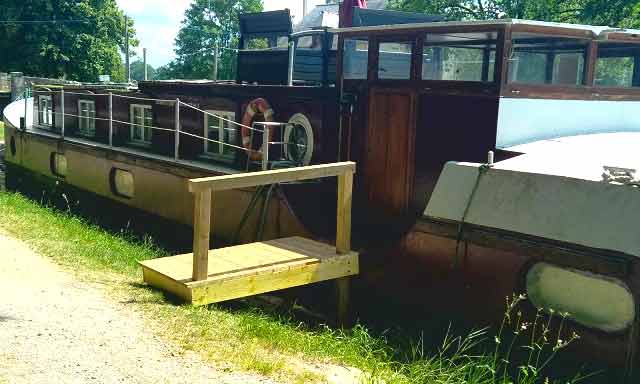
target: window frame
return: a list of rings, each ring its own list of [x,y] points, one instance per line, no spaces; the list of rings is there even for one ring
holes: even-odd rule
[[[376,56],[374,75],[375,80],[384,81],[409,81],[414,80],[415,65],[414,60],[417,53],[417,40],[415,36],[399,36],[395,37],[387,37],[378,39],[375,45],[374,55]],[[409,65],[407,77],[397,78],[380,77],[380,56],[382,44],[406,44],[410,46],[409,59]],[[369,44],[369,51],[371,51],[371,44]]]
[[[591,45],[592,39],[578,36],[536,32],[525,30],[513,31],[510,40],[508,53],[505,58],[505,75],[504,82],[507,87],[542,87],[559,88],[580,89],[591,86],[589,76],[590,68],[593,64],[591,59]],[[517,39],[517,34],[535,35],[535,36],[560,39],[566,40],[567,42],[574,41],[576,45],[584,44],[584,48],[581,56],[583,61],[582,66],[581,81],[575,84],[561,83],[553,83],[553,73],[555,72],[556,60],[558,54],[567,53],[561,51],[548,54],[545,60],[545,79],[544,83],[536,82],[511,81],[511,71],[513,62],[512,58],[516,50],[516,45],[514,41]],[[554,60],[549,64],[548,60],[551,55]],[[550,72],[551,80],[547,80]]]
[[[218,138],[222,137],[222,140],[218,143],[209,142],[209,140],[203,140],[203,156],[210,159],[233,161],[235,158],[235,153],[231,154],[224,154],[225,145],[223,144],[225,141],[225,129],[223,121],[220,117],[235,122],[236,120],[236,112],[227,110],[214,110],[208,109],[204,115],[203,123],[204,137],[208,139],[210,130],[218,130]],[[218,126],[215,128],[209,128],[209,121],[214,118],[218,120]],[[218,147],[219,153],[209,152],[209,146]],[[234,124],[237,136],[240,133],[237,124],[232,123],[228,123],[230,126]],[[236,143],[229,143],[226,144],[236,145]],[[216,115],[217,117],[211,116],[210,114]]]
[[[38,126],[46,129],[50,129],[54,126],[53,111],[53,99],[51,95],[38,95]],[[45,111],[42,107],[42,101],[48,100],[48,106],[47,121],[43,121],[46,119],[43,119]]]
[[[419,74],[417,71],[416,75],[420,81],[429,82],[486,85],[497,86],[501,73],[501,61],[500,52],[503,52],[504,42],[504,31],[500,29],[479,30],[449,31],[429,31],[425,32],[420,41],[421,47],[420,57],[418,59],[420,62]],[[424,77],[424,53],[427,48],[447,48],[471,50],[477,50],[481,52],[483,62],[480,71],[480,80],[429,79]],[[493,49],[484,47],[479,43],[477,47],[473,45],[461,43],[456,44],[456,41],[446,42],[439,42],[430,40],[429,37],[435,35],[440,35],[455,34],[462,35],[474,33],[495,33],[495,39],[475,40],[486,42],[486,45],[493,45]],[[493,53],[493,70],[491,70],[492,58]]]
[[[96,128],[95,124],[96,120],[96,109],[94,100],[82,99],[78,99],[78,132],[81,136],[90,137],[95,137],[96,132]],[[87,105],[92,107],[93,117],[89,116],[83,116],[83,110],[82,108],[83,104]],[[89,130],[82,129],[83,122],[87,123]]]
[[[624,56],[612,55],[600,56],[601,49],[606,50],[612,46],[624,44],[630,49],[633,48],[640,50],[640,44],[637,44],[615,41],[598,41],[596,44],[596,48],[593,61],[593,83],[591,84],[594,88],[603,89],[628,90],[640,90],[640,54],[633,56]],[[598,72],[598,63],[599,59],[606,59],[608,58],[631,58],[633,61],[633,67],[631,75],[631,86],[606,85],[600,85],[596,83]],[[620,47],[620,49],[624,49],[626,47]]]
[[[343,50],[339,55],[341,59],[340,66],[341,77],[346,81],[369,81],[369,72],[371,65],[371,54],[373,46],[372,43],[373,41],[372,36],[364,35],[358,36],[349,36],[341,37],[342,41],[342,44],[338,43],[338,50]],[[360,52],[364,52],[366,60],[364,67],[363,76],[354,76],[360,74],[361,72],[356,73],[346,72],[344,67],[350,62],[345,54],[345,49],[349,41],[357,41],[357,40],[366,41],[367,46],[367,50],[360,50]],[[347,77],[347,76],[355,75],[352,77]],[[357,49],[357,42],[356,43],[356,51]]]
[[[149,146],[152,144],[153,134],[153,106],[148,104],[130,104],[130,129],[129,142],[133,144],[144,146]],[[142,124],[141,128],[142,130],[141,135],[142,139],[134,139],[134,131],[139,124],[135,124],[134,117],[135,109],[140,109],[142,112]],[[145,117],[145,110],[151,110],[151,123],[149,126],[145,125],[146,118]],[[145,135],[145,128],[149,128],[149,132],[150,134],[148,140],[146,140]]]

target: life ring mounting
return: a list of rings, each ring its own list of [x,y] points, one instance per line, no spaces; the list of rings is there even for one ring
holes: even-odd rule
[[[269,122],[273,122],[274,111],[267,100],[263,98],[257,98],[250,101],[247,106],[241,122],[242,126],[241,130],[242,142],[243,147],[246,149],[249,159],[253,161],[261,161],[263,157],[262,149],[263,151],[264,149],[261,144],[260,150],[253,148],[252,141],[252,126],[254,122],[256,114],[262,115],[262,121]],[[268,141],[273,141],[274,129],[270,129]]]

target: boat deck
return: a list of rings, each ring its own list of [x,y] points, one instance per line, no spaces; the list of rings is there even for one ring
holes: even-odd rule
[[[193,304],[202,305],[328,280],[336,279],[337,286],[337,322],[344,325],[348,320],[348,306],[349,276],[358,274],[358,253],[351,251],[351,214],[353,175],[355,171],[355,162],[338,163],[193,179],[188,182],[189,189],[194,195],[194,238],[193,253],[139,262],[143,270],[144,281],[150,285],[172,293]],[[219,191],[253,186],[274,184],[337,176],[336,242],[334,246],[300,237],[292,237],[210,250],[211,215],[215,192]]]
[[[340,254],[336,253],[336,247],[301,237],[291,237],[271,241],[259,242],[211,250],[208,255],[208,274],[205,280],[196,281],[192,280],[193,262],[193,254],[186,254],[139,262],[143,270],[144,281],[148,284],[178,296],[186,301],[196,305],[201,305],[235,299],[277,290],[355,275],[358,273],[358,254],[354,252]]]

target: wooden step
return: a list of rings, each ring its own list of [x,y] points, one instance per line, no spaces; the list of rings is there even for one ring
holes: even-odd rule
[[[193,261],[193,253],[138,262],[142,266],[144,280],[147,284],[174,294],[195,305],[202,305],[259,294],[302,285],[354,275],[359,272],[358,255],[355,251],[337,255],[336,247],[301,237],[287,238],[210,250],[208,254],[207,279],[198,281],[192,281]]]

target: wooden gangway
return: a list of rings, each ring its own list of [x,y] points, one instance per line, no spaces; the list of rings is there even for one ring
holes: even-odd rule
[[[351,214],[353,175],[356,163],[350,162],[328,164],[194,179],[188,181],[189,191],[195,194],[193,253],[148,260],[138,263],[142,266],[144,281],[150,285],[176,295],[193,304],[202,305],[328,280],[336,279],[338,291],[338,320],[345,321],[348,304],[349,276],[359,273],[358,254],[351,250]],[[337,225],[335,246],[301,237],[292,237],[210,250],[211,214],[217,191],[328,177],[337,176],[338,180]]]

